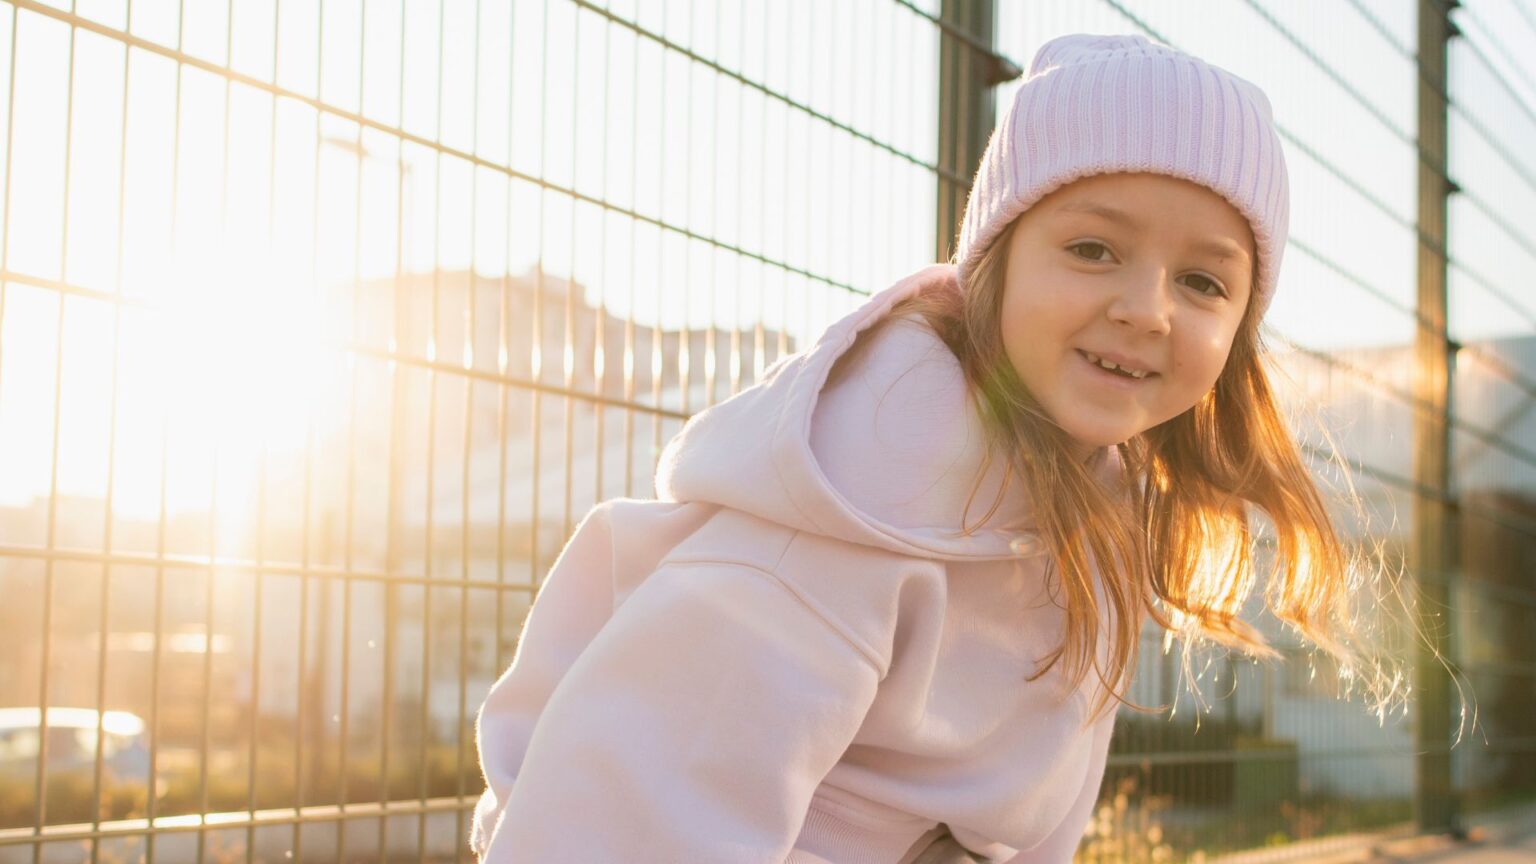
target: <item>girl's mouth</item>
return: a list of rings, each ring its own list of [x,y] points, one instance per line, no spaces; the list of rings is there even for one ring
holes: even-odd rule
[[[1156,372],[1122,367],[1117,364],[1085,351],[1077,350],[1076,352],[1096,375],[1108,381],[1112,381],[1124,385],[1133,385],[1144,382],[1157,376]]]

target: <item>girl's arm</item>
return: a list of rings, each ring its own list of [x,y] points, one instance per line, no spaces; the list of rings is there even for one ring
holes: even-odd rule
[[[640,583],[606,622],[583,620],[577,580],[607,573],[605,527],[585,524],[572,544],[540,598],[514,665],[489,697],[480,719],[482,761],[489,787],[478,808],[473,846],[484,862],[607,861],[683,861],[782,862],[792,849],[815,789],[850,744],[874,698],[880,673],[873,662],[770,572],[740,563],[678,562],[664,564]],[[584,630],[596,632],[584,649],[578,649]]]
[[[1007,864],[1064,864],[1071,861],[1084,835],[1086,827],[1096,807],[1107,760],[1110,738],[1113,730],[1115,714],[1112,709],[1107,716],[1099,719],[1092,731],[1093,740],[1089,766],[1083,787],[1079,790],[1073,805],[1056,829],[1040,844],[1009,859]]]

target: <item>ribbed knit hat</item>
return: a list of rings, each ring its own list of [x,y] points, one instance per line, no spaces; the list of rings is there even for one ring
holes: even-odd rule
[[[1257,280],[1251,297],[1262,315],[1274,293],[1288,231],[1288,176],[1268,97],[1255,84],[1197,58],[1141,36],[1076,34],[1051,39],[1037,51],[1024,80],[990,138],[970,191],[956,255],[961,283],[992,242],[1022,212],[1059,187],[1085,176],[1116,172],[1160,173],[1199,183],[1221,195],[1249,220],[1258,250]]]

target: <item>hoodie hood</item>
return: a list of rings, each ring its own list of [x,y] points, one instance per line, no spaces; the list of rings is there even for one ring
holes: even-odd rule
[[[904,554],[947,560],[1015,558],[1040,551],[1038,538],[1026,531],[1029,507],[1018,482],[1010,482],[998,509],[984,522],[1007,473],[1004,458],[987,465],[983,427],[957,359],[920,316],[889,320],[888,312],[898,302],[926,291],[959,291],[953,264],[930,265],[890,286],[829,327],[809,349],[781,359],[756,385],[693,416],[663,450],[656,481],[661,501],[710,501],[797,529]],[[889,323],[861,342],[859,335],[888,319]]]

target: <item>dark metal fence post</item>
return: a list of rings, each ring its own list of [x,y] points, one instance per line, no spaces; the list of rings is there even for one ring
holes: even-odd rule
[[[1418,396],[1431,410],[1416,415],[1415,478],[1420,487],[1434,492],[1417,500],[1411,562],[1429,643],[1420,645],[1417,667],[1418,754],[1415,775],[1414,818],[1424,832],[1458,832],[1459,816],[1449,749],[1453,730],[1452,679],[1441,658],[1455,659],[1452,579],[1459,562],[1453,520],[1455,513],[1450,480],[1449,423],[1454,345],[1447,331],[1447,201],[1455,187],[1447,177],[1447,44],[1456,29],[1448,17],[1455,0],[1419,0],[1418,52],[1421,69],[1418,86],[1418,137],[1421,150],[1418,171],[1417,307],[1421,322],[1416,339]]]
[[[995,122],[994,85],[1020,74],[1014,65],[993,52],[994,3],[990,0],[943,0],[940,21],[938,151],[936,261],[947,261],[953,252],[969,189],[969,182],[982,155]]]

